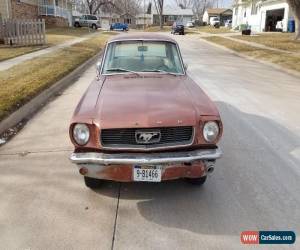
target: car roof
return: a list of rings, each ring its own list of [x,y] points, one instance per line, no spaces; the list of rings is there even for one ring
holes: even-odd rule
[[[143,40],[160,41],[166,41],[178,44],[177,43],[175,40],[170,37],[166,35],[163,35],[150,32],[135,32],[137,33],[125,34],[117,35],[112,37],[108,42],[122,41],[139,40]]]

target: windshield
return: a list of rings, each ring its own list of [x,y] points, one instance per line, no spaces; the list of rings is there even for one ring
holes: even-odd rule
[[[104,62],[102,73],[105,74],[123,73],[134,72],[156,72],[180,74],[185,74],[181,62],[180,55],[178,51],[177,46],[173,43],[169,42],[151,41],[121,41],[119,42],[114,42],[109,44],[107,50]]]

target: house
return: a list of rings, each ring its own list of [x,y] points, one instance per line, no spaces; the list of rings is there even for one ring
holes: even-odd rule
[[[112,23],[120,22],[128,24],[129,28],[142,28],[143,26],[160,25],[159,16],[156,9],[154,5],[150,5],[150,9],[149,13],[140,13],[136,15],[133,15],[129,13],[120,14],[112,13],[108,13],[102,12],[99,14],[101,22],[101,27],[106,28]],[[188,21],[193,21],[193,11],[190,9],[173,8],[167,5],[163,9],[163,17],[164,25],[172,25],[174,21],[179,21],[186,25]]]
[[[292,14],[288,4],[285,0],[255,0],[247,2],[240,0],[233,7],[233,15],[232,26],[233,28],[238,27],[243,24],[247,24],[251,26],[251,30],[256,32],[271,31],[276,31],[276,25],[278,21],[282,21],[282,30],[287,32],[288,20],[291,18]]]
[[[101,25],[102,28],[108,30],[110,29],[110,25],[113,23],[117,23],[120,22],[120,14],[114,13],[100,12],[99,14]]]
[[[166,5],[163,10],[163,25],[171,25],[175,22],[173,21],[179,21],[186,25],[187,23],[188,22],[193,20],[193,13],[192,9],[183,9],[179,7],[172,7],[168,5]],[[159,15],[154,5],[152,4],[151,12],[152,16],[152,24],[154,25],[158,25],[160,24],[160,20]]]
[[[130,14],[131,13],[123,13],[125,14],[121,14],[120,17],[120,21],[121,23],[125,23],[129,25],[127,26],[130,28],[136,28],[136,18],[135,16]]]
[[[132,15],[129,13],[118,14],[116,13],[108,13],[102,12],[99,14],[101,22],[101,27],[105,29],[109,29],[111,23],[124,23],[128,24],[128,27],[131,28],[136,28],[136,20],[137,20],[136,16]]]
[[[72,17],[71,13],[72,7],[72,0],[0,0],[0,16],[5,19],[9,18],[14,19],[36,19],[41,18],[45,19],[46,24],[50,25],[61,26],[72,26]]]
[[[136,17],[136,24],[137,28],[143,28],[144,26],[147,27],[151,25],[152,25],[152,15],[148,14],[141,13],[143,14],[137,14]]]
[[[233,13],[231,9],[221,8],[209,8],[204,12],[202,20],[204,24],[210,24],[210,19],[213,17],[218,17],[219,19],[221,24],[223,24],[228,20],[232,20],[232,13]]]

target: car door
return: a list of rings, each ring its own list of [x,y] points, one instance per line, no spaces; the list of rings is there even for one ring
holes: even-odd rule
[[[94,16],[91,15],[87,15],[87,23],[88,27],[92,27],[92,25],[94,22]]]
[[[86,15],[82,15],[84,16],[80,17],[80,24],[82,27],[86,27],[87,25]]]

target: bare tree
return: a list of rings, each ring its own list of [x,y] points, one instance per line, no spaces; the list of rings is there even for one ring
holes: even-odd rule
[[[295,39],[300,40],[300,0],[287,0],[288,3],[294,15],[296,27],[295,32]]]
[[[129,13],[127,14],[135,15],[139,13],[141,9],[141,0],[119,0],[115,3],[119,10],[120,10],[124,13]]]
[[[157,11],[159,18],[160,24],[160,28],[162,31],[163,27],[163,12],[164,0],[154,0],[155,7]]]
[[[181,7],[183,9],[192,8],[193,5],[195,1],[198,1],[196,0],[174,0],[177,6]]]
[[[90,14],[96,14],[102,6],[109,6],[107,5],[115,6],[115,1],[111,0],[86,0],[86,5],[87,3],[88,9]]]
[[[100,9],[104,12],[110,13],[127,14],[135,15],[139,13],[141,10],[141,4],[142,0],[115,0],[113,5],[111,4],[103,5]]]
[[[212,0],[193,0],[193,2],[192,6],[193,12],[197,19],[202,19],[204,13],[207,8],[209,8],[213,7],[214,1]]]

